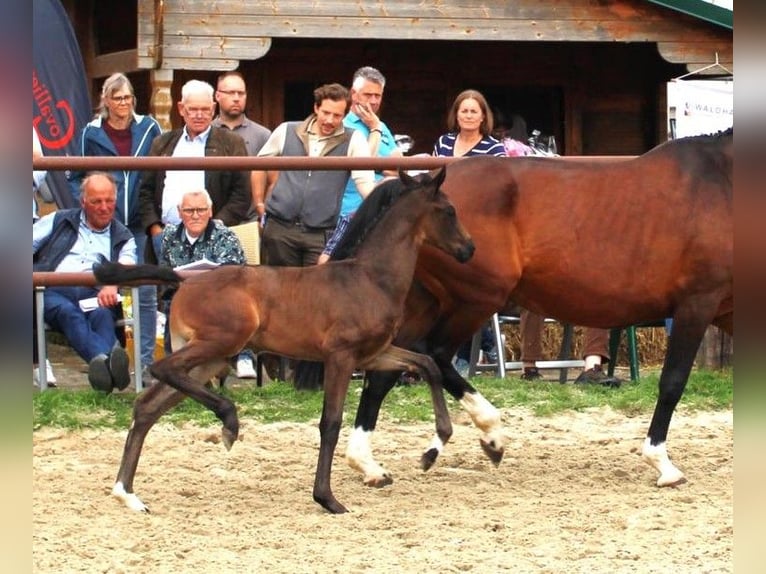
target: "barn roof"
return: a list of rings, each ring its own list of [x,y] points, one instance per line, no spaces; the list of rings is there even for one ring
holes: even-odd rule
[[[733,9],[725,7],[719,4],[733,5],[732,2],[719,2],[715,4],[709,0],[648,0],[651,2],[662,6],[715,24],[728,29],[733,29]]]

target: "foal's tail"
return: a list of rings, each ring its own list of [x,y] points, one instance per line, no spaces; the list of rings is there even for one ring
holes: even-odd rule
[[[128,283],[141,280],[153,280],[165,284],[177,284],[184,280],[173,269],[168,267],[148,264],[134,265],[126,265],[107,261],[103,261],[93,265],[93,272],[95,277],[101,284],[110,285],[115,285]]]

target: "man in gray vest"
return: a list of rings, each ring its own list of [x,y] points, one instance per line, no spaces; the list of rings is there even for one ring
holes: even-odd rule
[[[349,177],[353,179],[362,197],[366,197],[374,186],[374,170],[288,170],[280,172],[253,171],[254,194],[256,211],[265,219],[262,240],[262,256],[264,264],[280,266],[307,266],[315,264],[336,224],[344,191]],[[278,126],[259,152],[258,156],[299,156],[312,157],[327,156],[370,157],[369,147],[364,135],[357,131],[343,126],[343,120],[351,103],[348,90],[340,84],[326,84],[314,90],[314,111],[304,122],[285,122]]]

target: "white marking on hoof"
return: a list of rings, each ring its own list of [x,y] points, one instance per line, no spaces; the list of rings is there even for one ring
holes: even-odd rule
[[[124,485],[120,482],[116,482],[112,491],[112,495],[120,500],[130,509],[134,511],[145,512],[149,512],[149,510],[137,496],[133,493],[127,493],[124,488]]]
[[[502,432],[500,412],[478,392],[474,393],[465,393],[460,402],[464,409],[467,411],[475,425],[485,433],[482,439],[485,443],[493,446],[494,450],[501,451],[504,449],[505,441],[505,437]]]
[[[653,446],[648,436],[644,442],[642,453],[643,460],[658,471],[660,475],[657,481],[657,487],[674,486],[686,482],[684,475],[670,460],[667,454],[665,442]]]
[[[365,431],[360,427],[355,427],[350,436],[346,452],[346,458],[347,462],[351,468],[363,474],[363,480],[365,485],[374,485],[384,483],[389,483],[391,480],[391,473],[381,466],[374,460],[370,444],[372,431]]]
[[[437,450],[437,456],[442,454],[444,448],[444,444],[442,440],[437,436],[439,435],[434,435],[426,451],[433,449]]]

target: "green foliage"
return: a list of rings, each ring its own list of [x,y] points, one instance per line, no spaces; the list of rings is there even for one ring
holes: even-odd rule
[[[629,416],[652,413],[657,398],[658,374],[650,374],[635,383],[627,382],[617,389],[596,386],[564,385],[554,382],[527,382],[511,376],[504,380],[483,376],[472,378],[472,384],[493,404],[500,409],[526,407],[539,416],[547,416],[558,412],[608,406]],[[54,389],[33,395],[33,429],[56,427],[72,429],[93,428],[127,429],[130,425],[135,394],[127,392],[108,395],[90,390],[78,391]],[[237,405],[239,416],[265,423],[286,420],[297,422],[318,422],[322,410],[323,392],[295,391],[291,385],[275,382],[261,388],[248,384],[219,390]],[[682,408],[693,410],[719,410],[733,408],[733,370],[720,371],[693,371],[680,404]],[[395,387],[386,399],[382,409],[382,418],[397,423],[427,422],[433,420],[430,394],[427,385],[420,383],[412,386]],[[214,415],[196,402],[187,399],[166,414],[161,420],[179,424],[190,422],[203,426],[219,424]],[[352,424],[362,385],[361,381],[352,381],[346,403],[345,424]],[[448,405],[453,413],[461,407],[449,396]]]

